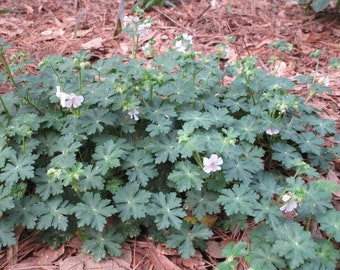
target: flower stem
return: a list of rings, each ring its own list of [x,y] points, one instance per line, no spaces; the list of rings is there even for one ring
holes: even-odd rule
[[[8,64],[6,58],[5,58],[3,49],[0,49],[0,60],[2,63],[4,67],[6,73],[13,85],[16,87],[17,85],[16,81],[15,81]]]
[[[79,77],[79,95],[82,95],[83,86],[82,81],[83,80],[82,73],[82,69],[80,68],[78,69]]]
[[[0,97],[0,101],[2,105],[5,112],[9,118],[11,117],[7,108],[3,100],[1,94]]]

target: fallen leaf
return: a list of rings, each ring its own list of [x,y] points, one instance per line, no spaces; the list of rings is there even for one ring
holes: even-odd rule
[[[329,170],[326,177],[326,181],[331,181],[337,183],[340,188],[340,180],[334,171],[330,170]],[[339,190],[335,192],[332,192],[333,195],[339,198],[340,198],[340,190]]]
[[[44,248],[35,253],[34,256],[38,257],[37,265],[51,265],[53,261],[54,262],[57,261],[60,257],[65,251],[65,249],[64,244],[57,249],[48,248]]]
[[[225,239],[225,240],[218,242],[219,241],[209,240],[208,243],[208,247],[206,251],[211,257],[218,259],[224,258],[226,257],[222,256],[221,252],[226,245],[234,241],[231,239]]]
[[[150,255],[150,259],[154,268],[154,269],[161,270],[182,270],[177,266],[169,259],[164,255],[162,253],[160,246],[155,247],[155,246],[152,242],[148,242],[149,244]]]
[[[101,47],[104,40],[103,39],[99,37],[100,38],[96,38],[88,42],[81,45],[82,49],[86,49],[84,50],[91,49],[97,49]]]

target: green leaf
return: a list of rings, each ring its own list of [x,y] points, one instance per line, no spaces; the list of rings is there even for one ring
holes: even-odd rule
[[[40,199],[36,196],[31,196],[33,197],[25,197],[15,202],[15,208],[11,209],[9,212],[9,216],[10,218],[15,220],[14,224],[20,224],[28,229],[34,229],[37,220],[37,216],[35,212],[33,207],[39,200]]]
[[[88,136],[97,132],[102,132],[104,128],[105,125],[113,125],[114,120],[114,116],[106,109],[101,108],[98,108],[94,109],[88,109],[80,119],[82,120],[82,127],[87,133]]]
[[[72,211],[78,219],[78,226],[81,227],[85,225],[89,225],[98,231],[103,231],[104,227],[106,223],[106,218],[111,216],[118,211],[114,208],[111,204],[110,206],[111,200],[102,199],[100,195],[97,193],[94,194],[90,192],[86,192],[83,196],[83,202],[78,203],[73,207]]]
[[[336,126],[334,120],[330,119],[326,119],[318,117],[317,116],[313,117],[309,115],[307,116],[306,114],[305,119],[306,117],[305,121],[311,125],[313,126],[313,130],[317,132],[320,136],[324,136],[330,134],[335,134],[336,132]],[[302,119],[304,118],[303,116]]]
[[[79,183],[79,191],[84,192],[93,189],[102,190],[104,186],[104,180],[101,174],[102,173],[99,169],[99,167],[91,165],[87,165],[83,170],[83,174],[80,176]]]
[[[157,93],[162,96],[168,96],[171,103],[177,102],[175,103],[182,104],[189,103],[194,100],[197,96],[195,92],[194,93],[195,87],[195,86],[193,82],[189,80],[175,80],[177,81],[170,82],[166,84],[160,88],[156,90]]]
[[[301,215],[305,217],[307,217],[310,215],[318,216],[326,213],[327,210],[333,208],[333,206],[330,201],[331,201],[331,194],[330,194],[323,189],[322,189],[314,182],[308,184],[308,187],[305,193],[302,205],[300,209],[299,210],[299,216]]]
[[[180,230],[175,230],[174,233],[170,234],[166,243],[167,248],[179,248],[179,252],[184,260],[186,260],[193,256],[195,252],[193,245],[193,241],[198,239],[205,240],[212,236],[214,234],[203,224],[194,224],[191,229],[191,223],[183,222]]]
[[[295,140],[299,147],[303,153],[312,153],[318,155],[321,153],[321,144],[323,143],[323,139],[315,135],[315,134],[311,132],[307,132],[299,135]]]
[[[330,1],[328,0],[313,0],[311,5],[313,9],[315,12],[319,12],[323,10],[328,6]]]
[[[262,127],[258,122],[256,118],[250,115],[246,115],[239,120],[234,122],[232,126],[233,127],[234,127],[236,132],[240,134],[239,138],[241,139],[239,140],[245,140],[250,143],[253,144],[255,141],[256,137],[259,133],[263,132],[263,128]]]
[[[113,198],[117,209],[119,213],[119,217],[121,218],[123,222],[126,221],[132,217],[136,219],[145,217],[147,211],[146,206],[149,202],[151,196],[150,192],[144,190],[140,190],[138,183],[134,182],[132,183],[128,183],[123,187],[118,187],[116,194]]]
[[[71,214],[72,205],[70,205],[68,201],[59,196],[51,198],[45,202],[39,202],[32,207],[34,212],[38,217],[37,225],[37,229],[47,229],[51,227],[62,231],[66,231],[68,224],[68,220],[67,215]]]
[[[15,206],[11,194],[11,188],[6,185],[0,185],[0,216],[3,216],[3,213],[5,210],[13,208]]]
[[[254,177],[254,181],[252,181],[252,189],[257,192],[260,193],[263,198],[271,199],[276,194],[280,194],[283,192],[284,188],[280,183],[284,180],[284,178],[277,174],[272,173],[268,172],[258,172]]]
[[[297,160],[302,160],[302,158],[301,156],[294,147],[286,143],[275,143],[271,145],[272,151],[273,149],[272,159],[279,161],[281,161],[287,168],[291,168],[292,166],[292,160],[294,160],[299,159]]]
[[[146,110],[145,114],[145,118],[150,120],[154,123],[161,123],[167,119],[178,116],[175,110],[175,105],[170,103],[163,103],[165,100],[160,97],[155,97],[153,98],[151,106]]]
[[[69,134],[60,138],[60,139],[56,145],[51,146],[51,147],[50,151],[55,152],[57,152],[62,153],[52,158],[50,165],[62,168],[69,168],[73,166],[76,161],[76,153],[79,149],[81,145],[80,141],[75,141],[73,135]]]
[[[174,182],[178,191],[179,192],[181,192],[191,189],[201,190],[203,182],[204,174],[204,172],[197,166],[193,164],[190,161],[186,160],[185,161],[179,162],[176,164],[174,170],[169,174],[168,179],[172,182]]]
[[[15,151],[10,147],[7,146],[7,141],[6,143],[7,138],[5,137],[1,137],[0,140],[0,153],[1,151],[0,160],[0,168],[2,168],[5,164],[6,159],[10,158],[13,155],[15,155]]]
[[[316,258],[313,259],[309,262],[302,265],[299,269],[300,270],[320,269],[324,270],[333,269],[337,269],[337,261],[340,257],[340,255],[339,251],[335,249],[332,243],[332,242],[325,240],[317,240],[316,243],[317,244],[316,249]]]
[[[235,119],[231,116],[227,113],[229,113],[227,109],[225,108],[220,108],[212,106],[211,105],[208,109],[209,113],[209,116],[212,122],[212,125],[218,128],[226,126],[232,126],[232,125],[235,121]]]
[[[14,245],[16,242],[15,235],[13,231],[14,228],[9,223],[4,220],[0,220],[0,247],[4,247]]]
[[[222,189],[221,194],[217,200],[217,203],[219,203],[223,206],[225,211],[228,215],[235,214],[244,214],[254,216],[254,211],[257,207],[258,203],[257,200],[259,197],[249,186],[244,184],[236,185],[231,189]]]
[[[62,179],[60,175],[62,171],[61,169],[51,169],[47,172],[43,169],[39,168],[41,169],[37,169],[36,176],[35,178],[34,176],[33,182],[36,183],[36,191],[43,200],[47,200],[51,195],[55,196],[64,192],[63,187]]]
[[[179,115],[178,119],[185,121],[185,124],[183,125],[187,125],[195,129],[201,127],[202,127],[207,130],[209,129],[213,122],[212,121],[210,113],[203,113],[196,110],[191,110],[187,109]]]
[[[9,158],[7,163],[2,172],[0,175],[0,179],[3,181],[6,181],[7,185],[11,186],[20,180],[31,179],[34,177],[34,163],[38,156],[37,155],[27,154],[20,154],[19,152],[18,156],[13,153]]]
[[[99,169],[100,169],[102,174],[104,175],[109,169],[119,167],[120,165],[120,158],[123,158],[129,148],[129,145],[127,144],[125,139],[117,138],[116,138],[109,140],[101,145],[96,146],[95,151],[96,152],[92,155],[93,159],[97,161],[96,164]]]
[[[284,269],[286,268],[286,264],[284,259],[277,254],[272,252],[272,247],[273,246],[268,243],[264,242],[258,245],[251,245],[250,252],[250,261],[251,267],[258,267],[259,269],[274,270],[280,269]]]
[[[328,210],[325,214],[318,216],[316,216],[316,220],[320,223],[320,229],[324,231],[328,234],[328,236],[332,237],[338,242],[340,242],[340,211],[337,211],[333,209],[334,210]]]
[[[218,203],[216,201],[218,197],[219,196],[215,193],[206,191],[207,190],[203,189],[200,191],[190,190],[186,193],[187,197],[185,202],[185,206],[189,208],[187,209],[193,211],[193,213],[196,219],[201,220],[205,215],[210,214],[210,215],[217,214],[220,212],[220,208]],[[213,181],[216,179],[211,179],[208,181]]]
[[[122,168],[125,170],[130,182],[136,182],[142,186],[146,186],[149,180],[157,176],[158,172],[154,163],[154,160],[151,154],[144,150],[135,150],[130,154],[122,164]]]
[[[40,117],[36,114],[30,113],[26,113],[24,114],[20,114],[18,115],[9,122],[7,129],[9,136],[12,136],[17,135],[23,137],[30,137],[32,134],[32,132],[37,131],[39,128],[41,120],[42,121]]]
[[[313,82],[313,78],[315,77],[311,76],[302,74],[301,75],[297,75],[296,78],[298,81],[298,83],[303,84],[312,84]]]
[[[187,139],[182,141],[182,135],[185,131],[182,134],[182,130],[181,130],[177,133],[179,133],[179,141],[181,145],[180,153],[183,158],[191,157],[193,154],[193,152],[201,152],[205,150],[206,150],[206,143],[203,139],[202,141],[200,134],[196,134],[190,135],[186,138]],[[192,128],[187,126],[189,125],[184,125],[182,129],[186,130],[186,128],[190,129]]]
[[[94,230],[90,228],[90,229],[85,230],[86,239],[83,244],[82,250],[84,253],[88,253],[92,255],[97,262],[106,257],[107,252],[109,255],[118,257],[121,256],[121,246],[120,244],[124,241],[124,237],[122,233],[118,232],[115,227],[111,227],[104,232],[99,232]]]
[[[182,222],[182,218],[186,216],[186,214],[182,208],[181,203],[182,205],[182,200],[176,197],[176,193],[172,192],[173,193],[165,194],[161,192],[157,194],[153,194],[152,197],[151,202],[148,206],[148,211],[147,209],[148,214],[155,217],[155,222],[159,230],[166,229],[171,226],[177,229],[180,229]]]
[[[316,257],[315,251],[316,243],[312,240],[310,232],[304,231],[303,227],[297,223],[292,221],[293,222],[286,222],[280,226],[276,228],[277,235],[277,239],[272,247],[273,251],[284,257],[288,260],[289,267],[292,269],[296,268],[307,261],[308,259],[312,259]]]
[[[149,144],[149,148],[151,152],[155,154],[156,158],[155,159],[155,163],[157,164],[164,163],[167,161],[174,163],[177,159],[179,155],[181,145],[177,143],[177,137],[176,133],[170,132],[170,133],[158,136],[157,138],[153,139],[152,140]]]
[[[224,247],[221,252],[221,254],[222,256],[230,258],[231,257],[236,257],[240,258],[244,257],[248,255],[247,245],[249,245],[245,242],[240,241],[235,244],[235,242],[231,242]]]
[[[222,166],[223,172],[225,176],[226,181],[236,180],[240,180],[244,183],[249,184],[253,178],[252,167],[250,167],[248,162],[247,160],[237,159],[224,159],[223,158],[224,162]]]
[[[255,217],[255,222],[260,222],[264,220],[265,223],[270,225],[272,228],[276,228],[282,221],[282,212],[280,211],[278,206],[274,204],[273,206],[272,202],[272,198],[268,198],[266,199],[262,199],[254,215]]]
[[[147,126],[145,130],[148,132],[149,132],[150,137],[153,137],[160,134],[166,134],[171,130],[172,122],[170,119],[165,119],[161,122],[155,123],[157,124],[152,123]]]

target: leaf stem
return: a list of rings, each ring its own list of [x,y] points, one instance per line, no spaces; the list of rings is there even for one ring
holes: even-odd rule
[[[201,157],[198,152],[194,151],[193,154],[194,154],[194,158],[198,165],[203,169],[204,167]]]
[[[309,231],[310,230],[311,222],[312,217],[310,213],[307,220],[306,229],[306,231]]]

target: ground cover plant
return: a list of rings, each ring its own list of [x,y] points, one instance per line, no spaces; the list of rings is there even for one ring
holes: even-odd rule
[[[11,68],[2,56],[2,62],[6,68],[0,75],[2,80],[12,82],[16,91],[1,96],[0,177],[0,246],[5,247],[16,243],[16,228],[23,227],[29,230],[41,230],[43,239],[51,245],[57,246],[76,234],[83,240],[83,252],[91,253],[97,261],[108,255],[119,256],[122,243],[128,238],[139,236],[145,229],[149,236],[171,248],[177,248],[184,260],[193,255],[196,248],[205,249],[205,241],[213,235],[212,230],[204,221],[204,216],[213,215],[219,219],[214,225],[229,230],[236,228],[242,230],[253,224],[249,243],[240,242],[228,244],[222,252],[229,258],[219,265],[218,269],[233,269],[239,259],[245,259],[253,269],[334,269],[340,255],[333,245],[340,240],[340,215],[329,201],[337,187],[321,179],[320,172],[327,170],[332,160],[339,156],[339,136],[334,136],[335,145],[329,149],[323,145],[324,137],[335,133],[334,121],[320,118],[317,109],[309,105],[300,97],[288,93],[296,84],[289,79],[276,76],[258,68],[256,57],[249,57],[224,65],[220,55],[203,55],[190,50],[191,36],[182,34],[169,52],[155,57],[149,62],[125,56],[90,61],[92,56],[83,51],[69,57],[53,55],[46,58],[39,64],[39,74],[11,73]],[[309,85],[311,92],[328,90],[325,82],[309,76],[299,76],[300,82]],[[319,225],[325,237],[318,239],[310,233],[312,222]],[[329,66],[339,69],[339,59],[332,59]],[[278,49],[285,42],[281,41],[272,45]],[[130,29],[129,33],[134,37],[139,34]]]

